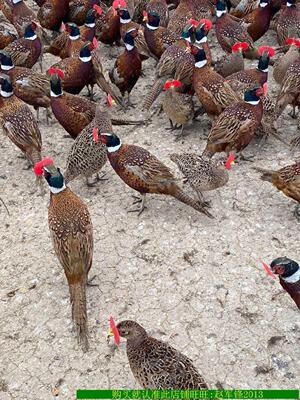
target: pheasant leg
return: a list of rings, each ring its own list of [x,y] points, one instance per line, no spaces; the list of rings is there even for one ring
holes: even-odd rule
[[[135,204],[140,203],[140,206],[136,208],[128,210],[128,212],[137,212],[138,214],[138,216],[142,213],[145,208],[145,202],[146,194],[141,194],[141,197],[133,196],[133,197],[137,199],[132,203]]]
[[[300,222],[300,203],[296,205],[294,212],[294,214],[297,220]]]

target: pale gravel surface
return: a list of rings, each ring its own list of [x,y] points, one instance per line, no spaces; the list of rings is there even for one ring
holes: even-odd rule
[[[258,173],[252,170],[253,165],[277,169],[297,159],[282,143],[271,137],[262,148],[255,139],[245,152],[255,154],[254,163],[243,162],[231,168],[229,184],[218,192],[205,196],[212,201],[214,221],[171,198],[149,195],[145,212],[139,217],[126,211],[131,205],[133,191],[118,178],[108,164],[104,167],[108,179],[94,188],[87,188],[82,180],[73,182],[70,187],[88,204],[94,225],[95,250],[92,270],[100,287],[88,288],[88,312],[91,350],[84,355],[77,345],[71,325],[68,288],[62,269],[54,255],[47,224],[48,194],[43,197],[37,195],[32,171],[23,169],[26,161],[18,158],[19,151],[2,135],[1,144],[1,196],[8,206],[10,216],[0,204],[1,233],[0,340],[0,400],[45,400],[53,398],[52,389],[59,385],[59,400],[75,399],[75,388],[138,388],[128,366],[124,340],[117,350],[106,342],[109,314],[117,320],[135,319],[156,337],[169,342],[192,359],[212,388],[219,382],[226,388],[298,388],[300,380],[300,312],[278,283],[265,275],[259,260],[271,261],[275,257],[286,255],[299,261],[299,225],[293,215],[295,203],[274,189],[270,184],[260,181]],[[174,142],[165,116],[160,115],[147,127],[114,127],[126,143],[136,143],[149,150],[176,171],[176,167],[167,156],[174,151],[199,151],[205,147],[205,134],[209,126],[205,117],[194,125],[189,136],[183,141]],[[64,138],[65,131],[54,120],[47,127],[41,112],[44,155],[51,156],[63,169],[72,140]],[[296,134],[297,124],[287,115],[287,110],[281,119],[279,131],[287,141]],[[140,102],[151,81],[144,78],[132,94],[132,101]],[[116,54],[119,50],[103,48],[106,68],[111,65],[108,54]],[[148,79],[152,74],[154,62],[146,61],[144,71]],[[129,116],[140,118],[141,112],[130,110]],[[55,60],[47,55],[44,66],[48,66]],[[275,335],[281,338],[273,345],[268,340]],[[272,93],[276,93],[278,86],[270,84]],[[275,44],[273,32],[271,42]]]

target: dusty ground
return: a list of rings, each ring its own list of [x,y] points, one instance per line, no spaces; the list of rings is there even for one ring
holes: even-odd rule
[[[153,335],[170,343],[192,359],[212,388],[219,382],[226,388],[298,388],[300,379],[300,326],[299,311],[278,283],[265,275],[259,260],[271,261],[275,257],[286,255],[299,261],[299,225],[293,215],[295,203],[278,192],[270,184],[261,182],[252,165],[276,168],[292,163],[295,158],[281,142],[271,137],[263,147],[255,139],[245,152],[255,154],[254,163],[244,162],[233,167],[228,185],[219,191],[220,197],[214,193],[206,195],[212,202],[215,221],[172,199],[160,196],[149,196],[146,211],[139,217],[126,211],[131,205],[133,191],[120,181],[108,163],[104,168],[109,179],[92,188],[87,188],[82,180],[73,182],[70,187],[88,204],[94,225],[95,250],[93,268],[99,287],[88,289],[88,312],[91,350],[85,354],[78,348],[71,325],[68,289],[62,269],[54,255],[47,224],[48,194],[43,197],[37,195],[32,170],[24,170],[25,162],[18,158],[19,151],[3,136],[1,142],[1,196],[7,205],[10,215],[0,206],[1,229],[0,348],[0,400],[18,399],[29,400],[51,399],[53,389],[58,386],[60,400],[74,399],[76,388],[137,388],[127,362],[124,341],[117,350],[106,342],[109,315],[113,315],[117,321],[128,319],[137,320]],[[168,125],[165,115],[155,118],[148,127],[116,127],[115,131],[128,143],[137,143],[155,154],[175,172],[177,167],[167,158],[171,152],[200,151],[204,148],[208,124],[205,118],[190,128],[191,134],[183,141],[175,142],[170,132],[165,130]],[[51,156],[63,169],[72,140],[64,138],[65,131],[54,120],[46,127],[43,112],[41,127],[44,145],[44,155]],[[147,61],[144,65],[145,77],[132,93],[132,100],[139,103],[151,83],[154,61]],[[287,115],[287,110],[279,122],[282,137],[288,140],[296,134],[296,122]],[[112,62],[108,55],[118,53],[117,49],[103,48],[107,68]],[[138,118],[142,115],[138,110],[130,110],[129,115]],[[49,66],[54,59],[46,57],[44,66]],[[276,93],[278,87],[271,83],[271,92]],[[272,33],[270,43],[276,44]]]

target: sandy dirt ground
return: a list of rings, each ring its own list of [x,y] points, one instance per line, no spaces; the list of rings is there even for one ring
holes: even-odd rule
[[[0,205],[1,234],[0,337],[0,400],[51,400],[56,387],[61,400],[74,400],[76,388],[138,388],[129,368],[123,340],[118,348],[106,342],[109,315],[113,315],[117,321],[131,319],[138,321],[154,336],[170,343],[191,358],[210,386],[214,388],[220,383],[225,388],[298,388],[300,380],[300,325],[299,310],[277,282],[266,276],[259,260],[269,261],[283,255],[299,260],[299,225],[293,215],[295,203],[280,193],[267,182],[262,182],[252,167],[257,166],[276,169],[292,163],[298,157],[272,136],[263,146],[256,138],[244,153],[254,155],[254,162],[243,162],[233,166],[227,186],[206,196],[212,203],[212,211],[216,218],[212,220],[171,198],[155,195],[148,195],[147,208],[140,217],[127,211],[131,206],[133,191],[120,180],[108,163],[104,167],[108,180],[101,182],[94,188],[88,188],[83,180],[74,181],[70,186],[88,205],[93,220],[95,247],[92,271],[100,287],[87,288],[90,351],[84,354],[78,346],[72,328],[68,289],[64,274],[55,256],[49,235],[47,219],[48,194],[38,197],[33,171],[26,169],[26,162],[18,157],[20,153],[3,134],[1,140],[1,158],[0,193],[9,210]],[[161,113],[148,126],[130,127],[115,127],[115,132],[127,143],[135,143],[149,150],[169,166],[180,177],[169,157],[172,152],[202,152],[209,127],[208,119],[204,117],[189,128],[190,136],[175,142],[165,116]],[[73,140],[63,137],[66,133],[53,118],[49,126],[45,125],[45,114],[41,112],[41,129],[43,137],[43,154],[52,157],[63,170]],[[144,62],[145,76],[132,92],[132,101],[139,104],[151,85],[155,61]],[[279,121],[279,134],[288,141],[296,134],[297,122],[291,119],[287,109]],[[112,58],[122,50],[102,46],[105,67],[112,67]],[[138,106],[128,112],[128,116],[139,119],[143,116]],[[266,42],[275,45],[275,34],[271,31]],[[46,55],[44,65],[49,67],[55,58]],[[279,89],[271,79],[270,90],[275,95]],[[99,93],[100,102],[104,102],[104,96]]]

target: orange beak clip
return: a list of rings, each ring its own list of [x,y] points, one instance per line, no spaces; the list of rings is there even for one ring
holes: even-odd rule
[[[114,336],[115,344],[118,345],[120,344],[120,335],[115,323],[115,322],[112,316],[111,315],[109,320],[110,328],[108,334],[108,339],[110,336]]]
[[[276,277],[274,273],[272,271],[269,265],[262,261],[262,264],[265,270],[267,275],[268,275],[274,279],[276,279]]]

